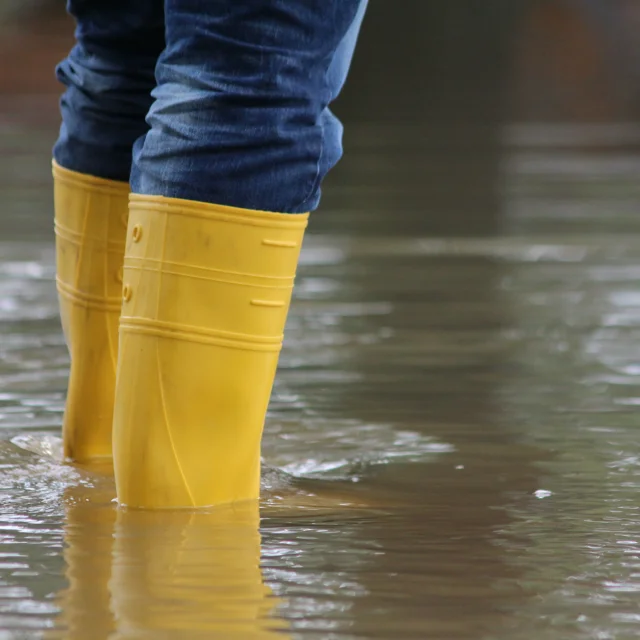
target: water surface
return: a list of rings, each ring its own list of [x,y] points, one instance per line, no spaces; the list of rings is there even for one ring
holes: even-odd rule
[[[423,88],[417,88],[414,66],[387,77],[395,91],[379,90],[380,103],[371,99],[373,74],[362,57],[343,109],[347,119],[347,156],[327,185],[323,210],[315,216],[305,245],[280,368],[266,426],[262,503],[199,513],[160,514],[117,510],[109,469],[67,467],[59,463],[59,442],[68,360],[57,315],[52,237],[49,155],[56,117],[36,118],[40,98],[12,101],[0,120],[0,582],[0,638],[218,638],[551,640],[630,639],[640,635],[640,451],[637,444],[640,403],[640,188],[640,127],[631,117],[633,101],[590,104],[588,82],[578,94],[536,93],[542,77],[522,67],[554,67],[529,33],[515,55],[509,44],[513,24],[478,23],[466,49],[445,29],[433,46],[441,61],[425,70]],[[373,36],[362,50],[373,56]],[[421,43],[412,30],[405,42]],[[380,26],[380,12],[369,23]]]

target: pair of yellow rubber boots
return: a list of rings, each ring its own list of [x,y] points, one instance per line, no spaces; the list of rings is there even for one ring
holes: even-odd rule
[[[63,430],[65,457],[78,463],[112,456],[119,504],[141,508],[179,508],[200,507],[258,498],[260,482],[260,447],[263,425],[275,373],[307,216],[248,210],[157,196],[129,195],[129,184],[88,176],[53,165],[54,178],[57,280],[63,328],[72,360]]]

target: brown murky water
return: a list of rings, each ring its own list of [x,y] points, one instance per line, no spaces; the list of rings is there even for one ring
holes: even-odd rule
[[[640,316],[640,129],[630,66],[613,64],[635,55],[620,25],[623,4],[594,22],[595,1],[572,13],[561,3],[495,3],[519,8],[484,17],[479,4],[466,0],[445,11],[442,3],[401,3],[393,17],[375,2],[342,109],[347,121],[347,156],[327,185],[323,211],[316,215],[305,248],[265,438],[262,504],[198,514],[132,513],[114,507],[112,479],[105,470],[72,468],[56,462],[68,362],[57,315],[52,248],[49,153],[55,119],[51,99],[11,96],[0,114],[0,638],[242,638],[564,640],[637,638],[640,633]],[[389,56],[376,47],[385,29],[397,24],[408,28]],[[431,43],[421,68],[414,58]],[[591,71],[578,72],[586,51]]]

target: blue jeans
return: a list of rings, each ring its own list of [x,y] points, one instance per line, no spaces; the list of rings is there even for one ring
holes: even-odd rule
[[[298,213],[313,210],[319,205],[321,181],[342,154],[342,126],[328,107],[343,88],[368,0],[69,0],[68,9],[77,22],[75,47],[57,69],[58,78],[67,88],[60,102],[63,122],[53,156],[62,167],[100,177],[130,182],[133,192],[280,212]]]

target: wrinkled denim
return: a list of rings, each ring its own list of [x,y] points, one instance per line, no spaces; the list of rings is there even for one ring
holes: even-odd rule
[[[342,125],[329,108],[345,81],[368,0],[163,0],[83,0],[69,0],[68,9],[77,21],[76,45],[57,69],[58,78],[67,88],[60,102],[63,122],[53,156],[61,166],[80,172],[130,183],[134,192],[273,211],[297,213],[313,210],[318,205],[322,180],[342,154]]]

